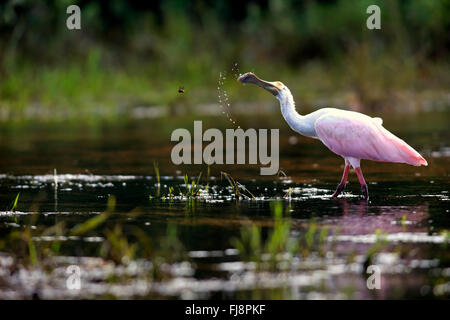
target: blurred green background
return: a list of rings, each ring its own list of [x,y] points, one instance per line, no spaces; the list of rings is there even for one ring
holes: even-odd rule
[[[271,99],[263,90],[244,88],[232,79],[236,76],[235,63],[241,73],[253,71],[266,80],[280,80],[290,87],[303,112],[328,105],[351,108],[365,112],[416,112],[448,108],[450,80],[449,56],[450,40],[450,0],[330,1],[307,0],[225,1],[203,1],[163,0],[146,2],[118,0],[106,1],[42,1],[8,0],[0,4],[0,121],[83,119],[119,118],[137,107],[161,106],[172,109],[217,103],[217,84],[220,72],[229,75],[224,86],[236,103],[257,103]],[[81,9],[81,30],[68,30],[66,26],[66,7],[76,3]],[[381,9],[381,30],[367,30],[367,6],[377,4]],[[185,86],[185,94],[178,93],[179,86]]]

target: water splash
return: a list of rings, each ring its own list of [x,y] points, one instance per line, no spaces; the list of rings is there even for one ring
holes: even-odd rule
[[[237,78],[242,74],[239,73],[239,69],[238,64],[236,61],[233,65],[232,70],[234,77]]]
[[[233,125],[236,125],[236,121],[231,115],[231,102],[230,102],[228,93],[224,87],[225,82],[227,78],[227,74],[225,70],[224,72],[219,72],[218,87],[217,85],[218,99],[219,105],[221,106],[222,112]],[[237,78],[239,69],[237,63],[234,63],[234,64],[231,70],[235,78]],[[239,129],[240,127],[238,124],[237,128]]]

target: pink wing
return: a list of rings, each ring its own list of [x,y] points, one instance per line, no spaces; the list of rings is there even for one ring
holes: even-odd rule
[[[379,161],[405,163],[418,166],[423,165],[427,166],[427,161],[416,151],[405,142],[391,133],[383,127],[381,119],[377,118],[376,119],[357,113],[345,112],[334,114],[326,114],[317,119],[315,123],[315,128],[318,136],[323,143],[333,152],[344,157],[352,157],[358,159],[365,159]]]

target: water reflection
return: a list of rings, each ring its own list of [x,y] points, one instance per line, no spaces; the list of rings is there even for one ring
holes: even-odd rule
[[[376,230],[381,230],[386,233],[392,233],[410,231],[419,232],[423,232],[427,231],[428,205],[410,206],[380,205],[372,205],[368,202],[364,200],[355,202],[344,199],[339,199],[338,202],[342,215],[336,219],[325,219],[326,223],[331,224],[345,234],[352,234],[356,235],[363,234],[374,234]]]

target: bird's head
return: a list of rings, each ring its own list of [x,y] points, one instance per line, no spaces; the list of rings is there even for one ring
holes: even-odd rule
[[[242,83],[249,83],[254,84],[268,91],[277,97],[286,89],[285,85],[279,81],[269,82],[258,78],[254,73],[250,72],[249,72],[240,76],[237,80]]]

